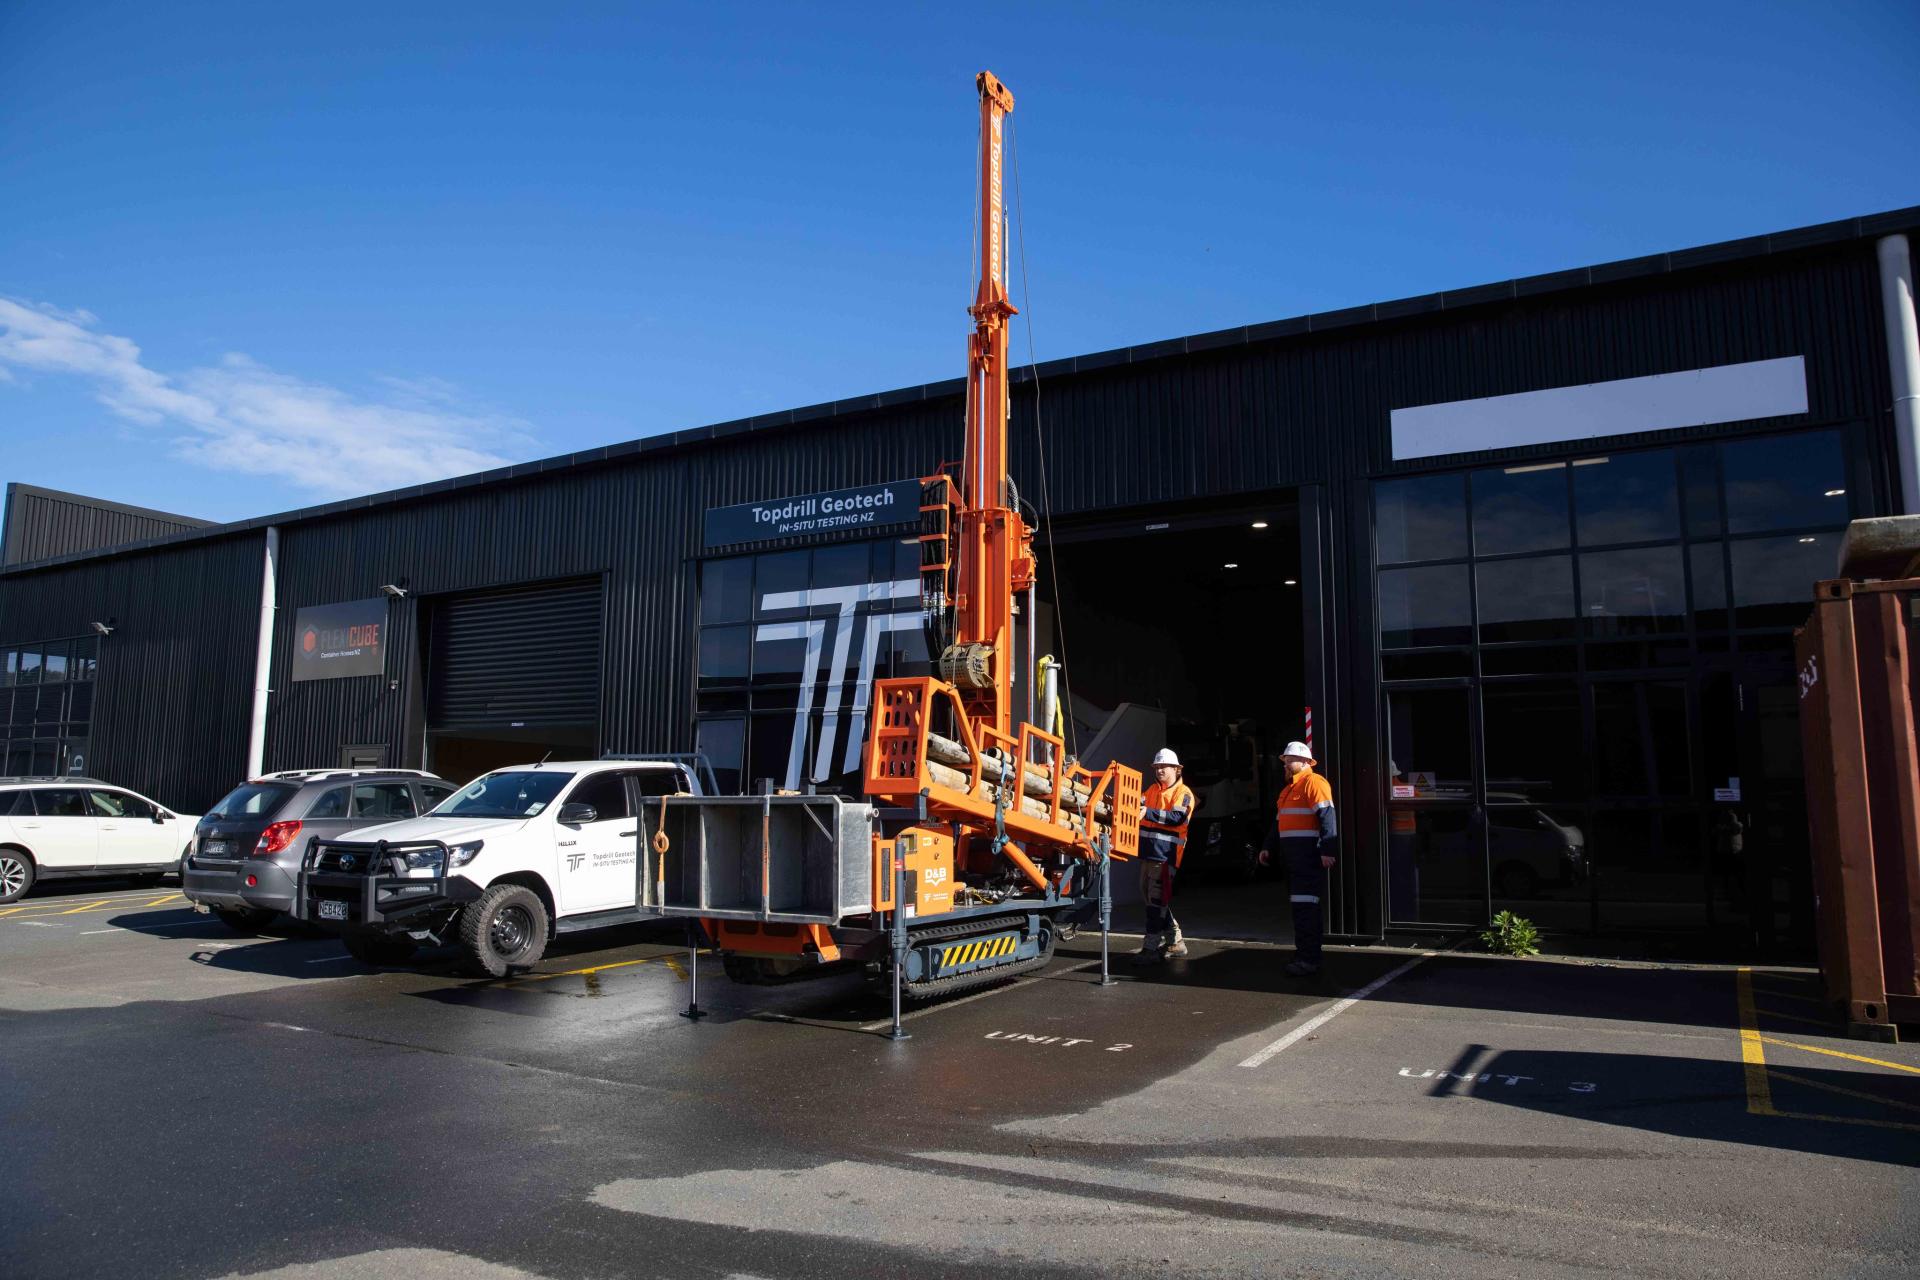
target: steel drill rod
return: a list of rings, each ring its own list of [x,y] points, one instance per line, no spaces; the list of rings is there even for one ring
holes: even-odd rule
[[[972,756],[963,744],[929,733],[927,750],[929,761],[960,771],[971,769]],[[1024,795],[1043,802],[1038,814],[1024,805],[1023,810],[1035,816],[1046,816],[1045,804],[1051,793],[1050,777],[1045,769],[1030,765],[1022,769],[1022,790]],[[1062,790],[1061,803],[1062,810],[1078,815],[1084,814],[1091,790],[1083,783],[1067,782]],[[1001,783],[1011,768],[1011,763],[990,753],[982,770],[983,781]],[[1096,819],[1102,822],[1111,822],[1110,808],[1104,799],[1096,811]],[[954,785],[942,779],[943,785]],[[965,790],[964,781],[959,789]]]

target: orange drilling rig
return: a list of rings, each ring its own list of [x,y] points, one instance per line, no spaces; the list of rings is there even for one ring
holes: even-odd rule
[[[1034,532],[1023,519],[1008,472],[1008,321],[1017,312],[1009,300],[1002,177],[1003,131],[1014,97],[992,73],[976,76],[980,112],[978,286],[972,303],[963,461],[923,481],[920,534],[922,599],[938,658],[938,676],[877,680],[864,756],[864,804],[836,796],[677,798],[662,802],[651,844],[640,851],[642,905],[697,920],[737,981],[781,980],[856,962],[912,1000],[983,984],[1047,964],[1059,933],[1097,916],[1103,933],[1110,917],[1110,860],[1136,855],[1142,791],[1140,772],[1118,763],[1094,772],[1071,761],[1061,738],[1014,716],[1016,600],[1035,580]]]

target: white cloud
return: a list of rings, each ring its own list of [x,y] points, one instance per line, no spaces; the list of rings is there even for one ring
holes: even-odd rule
[[[274,477],[332,497],[391,489],[504,465],[503,447],[524,450],[533,442],[525,423],[467,405],[452,385],[435,378],[379,378],[387,394],[375,400],[280,373],[236,353],[216,364],[169,375],[148,367],[132,340],[101,331],[92,313],[0,298],[0,382],[20,383],[19,372],[72,376],[90,381],[100,402],[126,420],[166,432],[178,456],[208,468]]]

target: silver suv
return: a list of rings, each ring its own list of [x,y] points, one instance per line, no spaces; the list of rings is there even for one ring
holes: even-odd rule
[[[358,828],[402,821],[430,811],[457,788],[432,774],[411,770],[310,769],[274,773],[242,783],[226,796],[198,823],[192,851],[182,865],[182,891],[200,912],[210,911],[236,932],[254,933],[294,906],[297,878],[302,859],[313,841],[334,839]]]

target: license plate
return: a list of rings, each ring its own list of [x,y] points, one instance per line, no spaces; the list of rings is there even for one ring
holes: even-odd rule
[[[202,845],[200,851],[204,854],[210,856],[226,856],[231,853],[232,847],[230,842],[222,840],[209,840]]]
[[[342,900],[323,900],[317,902],[318,912],[318,918],[325,920],[345,921],[348,917],[348,904]]]

